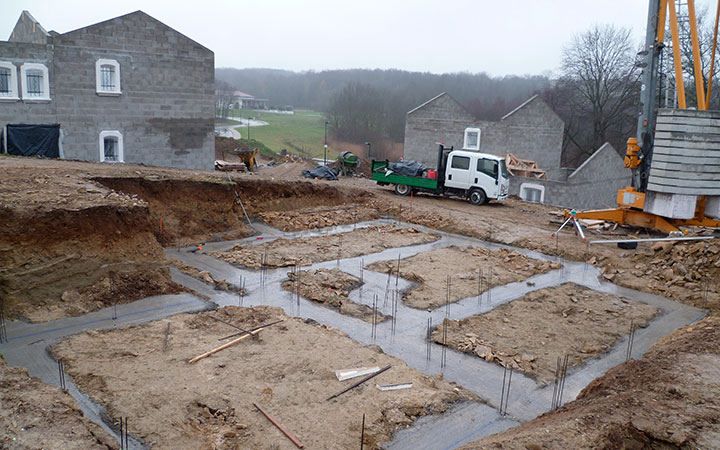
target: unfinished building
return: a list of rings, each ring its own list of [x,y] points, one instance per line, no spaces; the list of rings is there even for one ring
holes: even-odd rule
[[[212,169],[214,160],[214,56],[213,52],[141,11],[135,12],[67,33],[48,32],[25,10],[21,15],[8,41],[0,41],[0,126],[3,130],[2,151],[10,154],[30,156],[34,155],[104,162],[122,162],[196,169]]]
[[[519,196],[525,200],[572,208],[600,208],[614,205],[617,191],[630,184],[630,170],[623,168],[623,158],[607,143],[600,147],[581,165],[576,169],[561,167],[564,123],[540,97],[535,95],[497,121],[482,121],[477,119],[462,105],[447,93],[442,93],[407,113],[404,146],[404,158],[418,161],[430,167],[436,166],[437,142],[455,148],[505,156],[510,153],[520,158],[535,161],[540,169],[546,173],[543,177],[513,175],[510,184],[510,194]]]

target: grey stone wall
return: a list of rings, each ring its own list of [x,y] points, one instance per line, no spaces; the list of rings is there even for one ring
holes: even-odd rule
[[[463,147],[464,131],[475,119],[466,109],[448,94],[443,94],[407,114],[403,158],[407,160],[414,160],[430,167],[437,167],[437,157],[438,143],[442,143],[447,147],[453,146],[456,150]]]
[[[66,159],[100,160],[99,133],[105,130],[119,131],[123,136],[125,162],[196,169],[212,169],[214,161],[214,56],[212,52],[142,12],[137,12],[71,32],[53,37],[54,48],[47,56],[49,70],[51,102],[42,104],[33,104],[23,101],[10,105],[0,102],[0,124],[24,122],[35,123],[61,123],[65,135],[63,146]],[[103,96],[96,93],[95,62],[100,58],[117,60],[120,66],[121,96]],[[22,48],[11,48],[15,44],[0,42],[0,60],[5,60],[10,48],[18,62],[41,57],[40,47],[22,44]]]
[[[23,11],[16,24],[8,40],[11,42],[21,42],[39,44],[44,44],[48,43],[48,34],[44,28],[26,11]]]
[[[568,177],[566,182],[555,180],[538,180],[533,178],[517,177],[511,177],[510,188],[510,195],[520,195],[520,189],[523,183],[539,185],[545,187],[544,203],[560,207],[580,209],[592,209],[611,208],[616,206],[618,190],[630,186],[631,176],[630,169],[624,168],[623,161],[611,145],[606,143]]]
[[[564,123],[538,96],[532,98],[499,121],[478,121],[461,105],[446,93],[436,98],[408,113],[406,123],[404,159],[413,159],[434,167],[438,141],[461,150],[464,142],[465,128],[472,127],[481,129],[480,151],[501,156],[512,153],[521,158],[536,160],[541,168],[547,172],[550,179],[562,178],[560,163]]]

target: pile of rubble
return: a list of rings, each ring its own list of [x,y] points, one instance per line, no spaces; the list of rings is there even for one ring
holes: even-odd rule
[[[244,294],[243,290],[241,287],[223,280],[216,279],[211,275],[209,271],[201,271],[194,267],[185,264],[174,259],[170,259],[170,264],[178,268],[181,272],[212,285],[215,289],[229,291]]]
[[[650,291],[662,294],[668,293],[681,300],[702,297],[710,296],[716,297],[719,290],[718,280],[720,279],[720,244],[710,241],[701,241],[693,243],[669,242],[657,242],[645,251],[632,254],[626,254],[624,259],[611,261],[604,258],[591,258],[590,262],[594,264],[605,264],[602,270],[603,277],[609,281],[634,287],[634,281],[643,281]]]
[[[510,354],[497,350],[491,343],[481,339],[476,333],[465,333],[465,339],[457,345],[457,350],[467,353],[472,353],[488,362],[496,362],[505,367],[526,372],[530,372],[535,369],[536,356],[529,354],[520,354],[513,352]]]
[[[281,285],[284,289],[298,294],[306,298],[337,310],[342,314],[349,315],[371,323],[374,319],[378,323],[389,318],[380,313],[374,314],[373,308],[355,303],[349,298],[349,292],[362,284],[361,280],[338,269],[319,269],[315,270],[305,270],[288,273],[288,280]]]

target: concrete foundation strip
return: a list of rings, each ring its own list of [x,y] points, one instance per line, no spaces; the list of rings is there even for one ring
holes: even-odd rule
[[[253,405],[274,425],[294,443],[297,447],[302,449],[304,447],[302,443],[298,440],[286,429],[272,416],[268,413],[256,403],[254,401]]]

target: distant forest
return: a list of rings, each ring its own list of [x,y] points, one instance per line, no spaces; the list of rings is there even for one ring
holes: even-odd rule
[[[354,114],[351,119],[360,123],[336,123],[333,132],[336,137],[353,141],[384,138],[397,142],[404,141],[405,113],[442,92],[447,92],[464,105],[480,120],[497,120],[533,95],[547,87],[549,82],[548,78],[541,76],[518,76],[492,77],[484,73],[474,74],[467,73],[437,74],[391,70],[344,70],[297,72],[268,69],[243,69],[219,68],[215,70],[218,89],[234,88],[255,96],[269,99],[271,104],[279,106],[291,105],[297,109],[310,109],[326,113],[331,121],[347,120],[348,115],[339,114],[351,103],[356,111],[366,110],[367,114]]]

